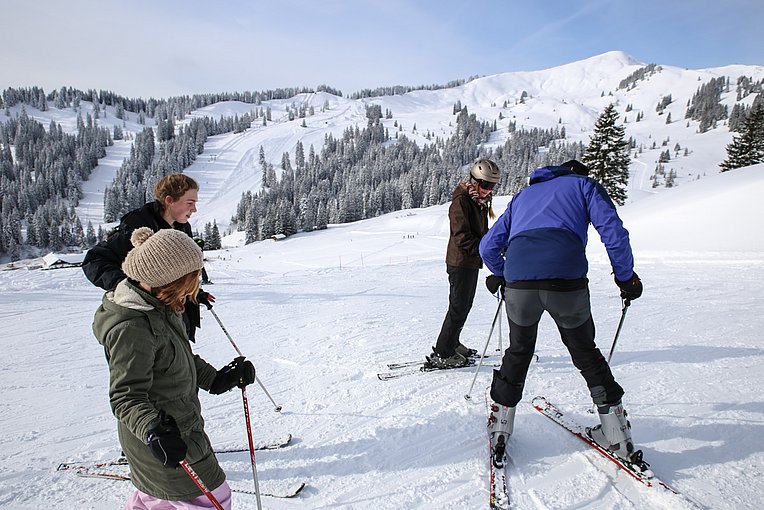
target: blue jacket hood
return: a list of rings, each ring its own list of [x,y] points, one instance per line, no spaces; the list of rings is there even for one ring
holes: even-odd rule
[[[560,176],[574,174],[570,168],[559,166],[548,166],[535,169],[531,174],[529,182],[532,185],[541,182],[548,181]]]

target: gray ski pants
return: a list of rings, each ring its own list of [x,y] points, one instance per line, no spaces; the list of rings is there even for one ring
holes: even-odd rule
[[[540,289],[524,289],[506,288],[504,294],[510,330],[510,345],[506,350],[499,370],[494,370],[491,397],[496,403],[513,407],[521,400],[528,369],[534,354],[539,321],[546,310],[557,325],[563,343],[568,350],[574,365],[582,374],[592,395],[609,403],[615,403],[621,400],[623,389],[615,380],[605,358],[595,344],[595,327],[591,314],[589,288],[566,291],[556,291]]]

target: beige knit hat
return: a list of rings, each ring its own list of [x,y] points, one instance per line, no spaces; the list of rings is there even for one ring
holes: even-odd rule
[[[164,286],[192,272],[201,270],[203,266],[203,256],[201,250],[190,236],[180,231],[172,229],[162,229],[155,233],[148,227],[142,227],[135,230],[131,236],[131,241],[134,247],[128,254],[122,265],[123,272],[130,278],[136,281],[144,283],[153,288]]]

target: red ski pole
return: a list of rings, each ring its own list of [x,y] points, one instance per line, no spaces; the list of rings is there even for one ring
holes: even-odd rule
[[[189,476],[195,483],[198,487],[210,501],[214,506],[218,510],[225,510],[223,506],[220,504],[212,493],[206,486],[199,476],[188,463],[185,459],[180,462],[180,464]]]
[[[258,510],[262,510],[258,478],[257,476],[255,454],[249,408],[246,387],[241,387],[249,447],[254,486]],[[212,308],[208,308],[229,340],[231,344],[238,354],[243,358],[244,356],[223,324],[216,313]],[[277,406],[265,388],[256,376],[255,379],[259,384],[276,408],[277,413],[281,410],[281,406]]]
[[[256,468],[255,451],[254,447],[248,402],[246,391],[246,387],[242,387],[242,396],[247,430],[247,434],[249,445],[251,465],[252,469],[254,486],[258,510],[262,510],[259,485]]]

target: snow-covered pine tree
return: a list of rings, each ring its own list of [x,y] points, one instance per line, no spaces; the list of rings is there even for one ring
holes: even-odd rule
[[[219,229],[217,225],[216,220],[213,220],[210,237],[207,239],[207,243],[208,249],[213,250],[217,250],[222,248],[221,239]]]
[[[202,234],[202,239],[204,240],[205,244],[204,248],[202,249],[211,249],[209,246],[209,240],[211,236],[211,234],[212,224],[208,222],[209,223],[205,223]]]
[[[727,159],[719,165],[722,172],[742,167],[764,162],[764,103],[759,103],[756,108],[751,110],[748,116],[740,129],[740,134],[733,137],[733,141],[727,147]]]
[[[625,139],[625,127],[616,124],[619,116],[614,104],[610,103],[605,109],[596,122],[592,136],[582,159],[584,164],[588,166],[591,172],[590,176],[600,182],[607,191],[614,203],[623,205],[627,196],[628,173],[630,160],[628,143]]]
[[[258,230],[258,221],[256,215],[253,210],[249,210],[246,215],[244,224],[245,238],[245,244],[249,244],[257,240]]]
[[[85,236],[85,244],[87,249],[93,246],[98,242],[98,238],[96,235],[96,233],[91,221],[88,221]]]
[[[299,172],[305,168],[305,159],[304,148],[302,142],[298,139],[295,151],[295,160],[296,170]]]

